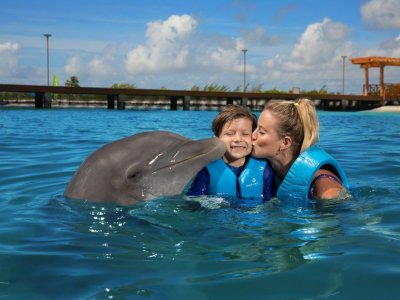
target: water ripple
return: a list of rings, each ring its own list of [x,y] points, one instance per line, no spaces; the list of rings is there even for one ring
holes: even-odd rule
[[[100,147],[110,142],[142,131],[166,129],[196,139],[211,136],[210,125],[217,112],[163,111],[122,111],[71,109],[36,110],[30,109],[0,109],[0,206],[2,213],[0,220],[0,297],[43,299],[89,299],[149,297],[160,299],[194,298],[207,295],[222,295],[228,299],[242,298],[261,299],[267,295],[284,295],[281,299],[332,297],[352,298],[354,294],[349,292],[361,284],[356,274],[361,274],[367,284],[361,285],[373,299],[375,291],[387,291],[388,298],[395,298],[399,269],[394,266],[399,263],[400,235],[399,219],[400,213],[398,180],[400,172],[399,115],[386,115],[371,113],[337,113],[319,112],[321,123],[321,145],[342,164],[357,196],[338,202],[314,203],[298,206],[274,199],[266,203],[251,203],[216,197],[192,198],[178,196],[143,202],[131,207],[121,207],[108,204],[92,203],[63,198],[63,192],[72,175],[87,156]],[[286,289],[289,281],[292,289]],[[312,281],[319,285],[308,285]]]

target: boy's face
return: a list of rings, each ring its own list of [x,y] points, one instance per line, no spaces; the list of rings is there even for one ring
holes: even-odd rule
[[[227,151],[224,156],[226,162],[234,166],[240,166],[244,164],[246,156],[250,154],[252,150],[252,120],[245,118],[239,118],[225,124],[224,125],[218,138],[223,141],[226,145]]]

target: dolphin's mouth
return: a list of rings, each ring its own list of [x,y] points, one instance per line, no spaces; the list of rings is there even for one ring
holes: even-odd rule
[[[190,141],[177,146],[178,150],[176,150],[169,160],[165,162],[160,166],[154,169],[151,173],[154,174],[158,172],[163,171],[167,169],[171,169],[175,167],[189,163],[195,160],[200,160],[208,155],[213,153],[218,154],[221,147],[220,143],[216,143],[211,149],[206,149],[203,151],[191,156],[187,156],[179,160],[179,155],[185,156],[184,151],[180,150],[181,148],[186,146],[186,144],[192,143],[197,141]],[[149,164],[155,163],[159,158],[163,158],[164,153],[159,153]],[[205,160],[204,164],[198,168],[197,172],[208,163],[218,158],[217,156],[213,159]]]

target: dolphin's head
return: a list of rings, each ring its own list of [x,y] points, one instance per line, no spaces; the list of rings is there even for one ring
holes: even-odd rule
[[[85,160],[73,177],[64,194],[71,198],[99,201],[113,202],[124,205],[132,204],[140,200],[150,199],[162,196],[180,195],[191,179],[206,165],[222,156],[226,149],[224,144],[218,138],[212,138],[195,141],[173,133],[164,131],[153,131],[137,134],[106,145],[96,151]]]

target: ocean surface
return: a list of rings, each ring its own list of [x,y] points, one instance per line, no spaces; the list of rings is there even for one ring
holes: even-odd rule
[[[354,196],[342,201],[334,201],[297,206],[276,199],[263,203],[236,202],[216,197],[203,197],[195,200],[182,196],[146,201],[130,207],[84,202],[63,197],[63,191],[74,173],[86,157],[103,145],[139,132],[157,130],[168,130],[195,139],[211,137],[210,125],[217,111],[117,111],[102,109],[61,109],[39,110],[27,108],[0,108],[0,299],[268,299],[400,299],[400,114],[364,112],[319,112],[321,127],[320,146],[336,158],[347,173]]]

